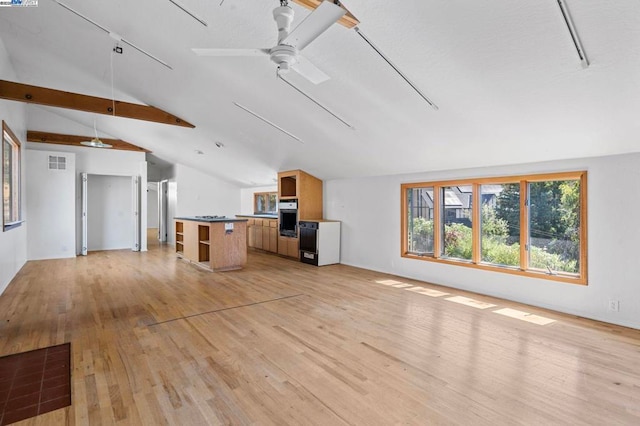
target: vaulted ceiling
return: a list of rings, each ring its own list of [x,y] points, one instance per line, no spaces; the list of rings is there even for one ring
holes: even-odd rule
[[[353,30],[335,24],[304,50],[304,55],[332,79],[316,86],[293,72],[286,79],[350,125],[346,125],[276,77],[276,66],[265,57],[198,57],[190,48],[269,48],[276,44],[277,33],[271,12],[278,0],[175,0],[209,25],[204,26],[168,0],[111,1],[61,0],[65,4],[167,63],[172,70],[123,43],[123,54],[112,53],[115,39],[51,0],[40,0],[38,7],[0,8],[0,37],[21,83],[155,106],[196,125],[192,129],[44,106],[28,106],[28,130],[73,134],[93,134],[94,119],[100,135],[132,142],[166,161],[181,163],[243,186],[272,184],[277,170],[300,168],[325,179],[509,164],[639,151],[640,147],[640,28],[640,2],[633,0],[566,0],[590,64],[583,68],[556,0],[530,1],[346,0],[342,3],[361,21],[359,28],[439,109],[433,109]],[[262,116],[300,139],[292,138],[251,115],[236,103]],[[293,27],[310,13],[304,8],[292,3],[296,16]]]

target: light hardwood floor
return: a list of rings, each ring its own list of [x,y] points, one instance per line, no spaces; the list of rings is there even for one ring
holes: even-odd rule
[[[171,246],[153,246],[149,252],[104,251],[73,259],[28,262],[0,298],[0,354],[5,355],[71,341],[72,359],[72,406],[24,422],[31,425],[68,424],[197,425],[204,424],[324,425],[467,424],[471,425],[612,424],[640,424],[640,331],[590,321],[500,300],[341,265],[318,268],[271,255],[251,252],[245,270],[210,274],[175,258]],[[556,320],[543,326],[492,313],[500,308],[512,308]],[[388,279],[449,293],[441,298],[375,282]],[[479,309],[445,300],[450,296],[463,296],[497,305],[488,309]]]

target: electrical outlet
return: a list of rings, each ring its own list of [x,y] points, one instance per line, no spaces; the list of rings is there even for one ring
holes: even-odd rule
[[[608,307],[609,311],[618,312],[619,312],[620,308],[620,302],[617,300],[609,300],[608,305]]]

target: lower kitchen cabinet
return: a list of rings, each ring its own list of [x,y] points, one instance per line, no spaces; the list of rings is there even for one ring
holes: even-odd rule
[[[279,236],[278,241],[278,254],[285,256],[297,258],[299,257],[299,242],[298,238],[293,238],[289,237]]]
[[[278,252],[278,234],[277,219],[254,219],[249,221],[247,241],[248,246],[254,248],[276,253]]]

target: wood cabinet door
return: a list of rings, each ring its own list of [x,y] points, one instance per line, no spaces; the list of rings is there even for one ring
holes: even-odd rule
[[[296,238],[288,238],[287,241],[287,255],[290,257],[299,258],[298,239]]]
[[[254,236],[254,247],[258,249],[263,249],[263,236],[262,227],[261,225],[259,226],[255,226],[254,229],[255,229]]]
[[[270,238],[269,229],[268,223],[264,222],[267,226],[262,225],[264,226],[261,228],[262,236],[263,250],[270,251],[271,251],[270,244]]]
[[[273,227],[269,227],[269,251],[275,253],[279,252],[278,251],[278,232],[277,228]]]
[[[252,225],[247,228],[247,243],[248,247],[255,247],[255,232],[256,226]]]
[[[285,237],[279,236],[278,239],[278,254],[285,256],[288,254],[287,249],[287,238]]]

